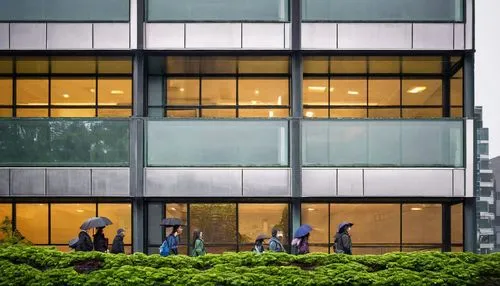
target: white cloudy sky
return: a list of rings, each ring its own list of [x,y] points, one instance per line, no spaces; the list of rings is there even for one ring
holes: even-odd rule
[[[490,157],[492,158],[500,155],[500,0],[476,0],[476,24],[475,28],[476,36],[476,58],[475,91],[476,105],[482,105],[483,107],[485,126],[489,128],[490,144]]]

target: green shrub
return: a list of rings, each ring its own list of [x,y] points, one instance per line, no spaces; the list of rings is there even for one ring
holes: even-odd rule
[[[445,253],[431,252],[409,253],[395,253],[380,255],[353,256],[334,254],[313,254],[297,256],[280,253],[266,253],[258,255],[249,252],[243,253],[229,253],[192,258],[185,256],[163,257],[138,253],[131,255],[116,255],[94,252],[82,252],[62,253],[53,248],[21,246],[0,247],[0,285],[198,285],[291,285],[444,285],[500,285],[500,254],[482,255],[467,253]],[[86,263],[94,263],[95,267],[87,272],[78,273],[75,269]]]

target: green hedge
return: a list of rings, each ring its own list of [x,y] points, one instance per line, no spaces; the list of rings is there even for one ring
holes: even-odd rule
[[[93,252],[85,253],[63,253],[51,248],[9,246],[0,249],[0,285],[195,285],[425,285],[500,285],[500,254],[480,255],[468,253],[446,253],[432,252],[410,253],[396,253],[383,255],[351,256],[332,254],[312,254],[300,256],[268,253],[257,255],[250,253],[230,253],[193,258],[182,256],[164,258],[157,255],[146,255],[138,253],[131,255],[116,255]]]

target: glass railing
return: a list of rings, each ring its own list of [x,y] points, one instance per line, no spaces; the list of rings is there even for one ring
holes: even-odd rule
[[[304,166],[376,167],[464,167],[463,122],[450,120],[338,120],[334,121],[311,120],[302,122],[302,157]]]
[[[159,120],[147,120],[147,166],[178,166],[182,167],[203,166],[261,166],[265,167],[282,166],[288,166],[288,122],[284,120],[267,120],[263,121],[253,120]]]
[[[0,165],[5,166],[129,166],[129,120],[57,119],[7,119],[0,121]]]

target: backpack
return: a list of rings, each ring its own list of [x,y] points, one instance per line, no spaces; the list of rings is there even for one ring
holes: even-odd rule
[[[168,244],[168,236],[167,239],[165,239],[159,249],[159,254],[164,257],[169,255],[170,251],[170,246]]]
[[[69,241],[69,244],[68,244],[71,249],[76,249],[79,244],[79,238],[77,237]]]

